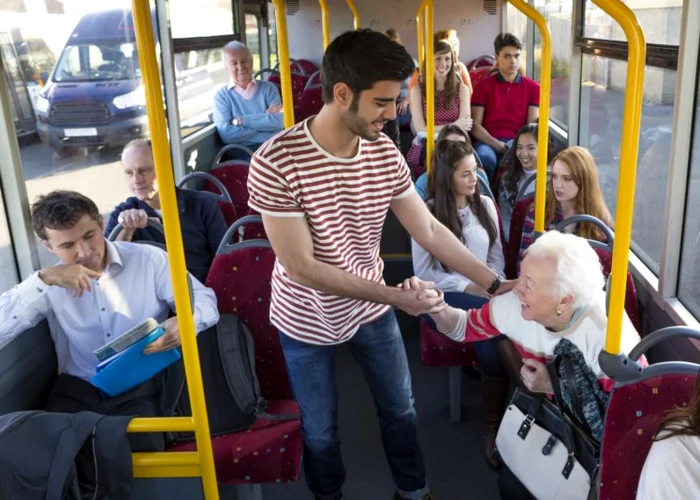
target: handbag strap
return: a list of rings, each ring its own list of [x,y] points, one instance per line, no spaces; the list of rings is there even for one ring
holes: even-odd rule
[[[570,356],[561,355],[560,358],[561,365],[564,371],[566,380],[567,391],[570,397],[574,413],[574,414],[580,425],[582,425],[589,435],[590,431],[583,409],[576,385],[575,380],[573,361]]]
[[[554,393],[555,405],[563,424],[564,434],[563,442],[567,449],[568,453],[568,457],[564,468],[561,472],[564,477],[568,479],[572,471],[575,464],[575,451],[573,433],[570,424],[564,414],[563,409],[564,403],[561,390],[561,382],[557,367],[557,358],[546,363],[546,365],[551,381]]]

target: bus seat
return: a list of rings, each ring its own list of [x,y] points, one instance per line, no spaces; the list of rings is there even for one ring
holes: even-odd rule
[[[534,202],[534,196],[532,197],[526,197],[516,202],[511,217],[511,224],[509,232],[509,237],[508,244],[506,248],[505,263],[505,274],[508,279],[516,279],[518,274],[517,269],[517,264],[525,219],[530,208]]]
[[[230,195],[236,215],[240,217],[249,213],[248,201],[249,197],[247,182],[249,168],[249,164],[239,161],[231,161],[213,166],[210,174],[220,181],[224,186]],[[214,185],[206,181],[204,188],[208,191],[215,189]]]
[[[5,414],[17,411],[38,410],[45,407],[46,400],[55,382],[57,375],[57,363],[54,343],[50,335],[47,321],[45,320],[16,337],[0,348],[0,414]]]
[[[435,330],[421,317],[420,325],[421,347],[421,358],[424,365],[430,367],[439,367],[444,366],[449,367],[450,418],[454,422],[461,421],[461,371],[463,366],[477,366],[477,360],[476,353],[471,343],[458,343]]]
[[[634,500],[641,472],[652,443],[652,439],[664,413],[676,406],[683,406],[688,403],[700,368],[697,364],[671,361],[653,364],[640,371],[632,380],[617,381],[609,400],[604,426],[601,453],[599,495],[599,500]],[[691,337],[700,340],[700,332],[686,327],[675,326],[655,331],[644,338],[629,354],[630,359],[637,360],[657,343],[675,337]]]
[[[299,122],[316,114],[320,111],[323,105],[322,87],[320,81],[320,71],[315,71],[311,76],[307,82],[299,102],[298,109],[295,113],[296,121]]]
[[[489,67],[480,67],[469,72],[470,78],[474,86],[480,81],[490,74],[491,68]]]
[[[261,396],[268,400],[267,412],[271,414],[294,414],[300,411],[292,398],[277,330],[269,321],[271,278],[275,257],[269,242],[265,240],[249,240],[237,244],[220,246],[205,284],[214,290],[218,300],[218,306],[220,314],[235,314],[244,322],[252,334],[255,345],[255,366],[260,385]],[[218,481],[223,484],[252,484],[296,481],[300,475],[302,450],[301,420],[275,421],[259,417],[248,430],[219,437],[212,438]],[[171,449],[178,451],[194,451],[197,445],[193,442],[177,445]],[[238,229],[232,226],[223,240],[227,242]]]
[[[306,59],[296,59],[296,65],[302,70],[301,72],[306,75],[312,75],[319,70],[318,66],[310,60]]]
[[[626,313],[636,329],[638,333],[642,333],[641,323],[641,319],[639,311],[637,295],[633,277],[628,269],[626,282],[625,309]],[[598,255],[604,275],[607,279],[610,274],[612,265],[612,251],[607,249],[598,247],[594,249]]]
[[[233,201],[228,191],[221,181],[211,174],[206,172],[196,171],[188,174],[181,179],[177,184],[177,188],[184,188],[188,182],[194,179],[202,179],[208,181],[206,185],[209,189],[206,189],[205,192],[212,194],[227,224],[230,225],[238,218]]]
[[[466,66],[468,71],[472,71],[476,69],[485,67],[489,69],[493,68],[496,63],[495,57],[492,55],[483,55],[470,61]]]
[[[225,234],[217,250],[217,254],[226,252],[228,248],[242,241],[255,240],[268,240],[262,222],[262,218],[258,213],[253,213],[240,218],[231,225]]]

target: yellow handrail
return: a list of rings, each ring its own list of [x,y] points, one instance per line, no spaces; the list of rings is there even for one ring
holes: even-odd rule
[[[277,33],[278,52],[281,83],[282,96],[285,128],[288,128],[294,125],[294,114],[289,51],[288,36],[286,13],[286,8],[284,0],[273,0],[273,4],[275,9]]]
[[[434,139],[435,122],[434,118],[435,108],[434,54],[433,19],[433,8],[434,0],[423,0],[418,12],[424,9],[425,21],[425,35],[424,37],[426,50],[425,57],[426,107],[426,151],[426,171],[429,172],[431,164],[431,155],[434,148]]]
[[[354,29],[356,30],[360,29],[360,18],[359,13],[357,9],[354,4],[353,0],[347,0],[347,3],[353,14]]]
[[[620,0],[593,0],[595,4],[619,23],[625,33],[628,44],[628,62],[620,157],[620,169],[617,196],[617,202],[615,226],[615,237],[611,273],[611,284],[605,350],[608,354],[619,355],[621,350],[621,340],[629,254],[631,239],[640,127],[642,108],[644,73],[646,58],[646,45],[644,33],[633,11]]]
[[[191,467],[196,460],[201,475],[204,495],[207,500],[215,500],[219,498],[206,405],[204,394],[192,309],[190,301],[186,267],[170,152],[163,110],[163,100],[149,2],[132,0],[132,9],[139,59],[146,96],[146,104],[152,141],[156,172],[159,180],[165,237],[167,245],[177,316],[180,332],[186,377],[192,411],[192,421],[197,449],[196,454],[180,455],[164,458],[165,453],[152,454],[154,463],[167,464],[173,473],[181,472],[174,469],[180,467]],[[182,425],[181,419],[173,419],[171,425],[167,425],[166,419],[135,419],[126,431],[162,431],[190,427]],[[144,477],[138,459],[134,464],[134,476]],[[162,469],[150,473],[168,472]],[[149,454],[140,454],[148,460]]]
[[[549,29],[546,20],[538,10],[523,0],[509,0],[511,4],[532,20],[540,30],[542,42],[541,59],[540,91],[538,139],[538,156],[535,197],[535,233],[542,233],[544,229],[547,171],[547,166],[549,135],[549,124],[551,77],[552,43]],[[515,143],[511,147],[516,148]]]
[[[324,52],[330,43],[330,29],[328,8],[326,0],[318,0],[321,7],[322,15],[322,24],[323,44]]]
[[[417,53],[419,65],[419,68],[421,68],[425,59],[425,49],[423,39],[423,14],[425,7],[421,4],[416,16],[417,40]]]

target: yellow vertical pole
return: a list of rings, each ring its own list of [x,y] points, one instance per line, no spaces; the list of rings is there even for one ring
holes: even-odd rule
[[[551,81],[552,41],[546,20],[538,10],[530,5],[524,0],[509,0],[512,5],[522,12],[536,24],[540,31],[542,40],[541,59],[540,94],[538,139],[538,157],[535,198],[535,233],[544,233],[544,224],[546,193],[548,146],[548,130],[550,107]]]
[[[347,0],[347,3],[353,14],[354,29],[356,30],[360,29],[360,18],[359,13],[357,9],[354,4],[353,0]]]
[[[618,189],[615,228],[615,237],[611,273],[611,285],[605,351],[609,354],[616,355],[620,353],[629,253],[631,237],[638,152],[643,93],[644,72],[646,60],[646,45],[644,33],[633,11],[620,0],[593,0],[595,4],[617,21],[625,33],[628,44],[628,58],[625,100],[623,116]]]
[[[204,394],[192,309],[190,301],[184,253],[171,159],[163,110],[163,99],[160,78],[156,56],[155,43],[149,2],[140,0],[132,0],[132,8],[139,58],[146,95],[146,104],[153,147],[155,165],[160,187],[160,198],[162,206],[165,237],[167,245],[178,322],[180,330],[185,369],[194,422],[194,431],[205,499],[218,499],[218,491],[206,405]]]
[[[425,37],[424,37],[426,49],[425,61],[426,97],[426,164],[426,171],[430,172],[431,164],[431,156],[434,148],[435,112],[434,48],[433,25],[433,8],[434,0],[424,0],[422,5],[425,9]]]
[[[288,35],[286,13],[286,8],[284,0],[273,0],[276,16],[277,35],[280,73],[285,128],[288,128],[294,125],[294,114],[289,51]]]
[[[328,11],[327,0],[318,0],[321,7],[322,15],[322,24],[323,42],[324,52],[330,43],[330,34],[329,15]]]
[[[417,57],[418,55],[419,68],[422,68],[423,63],[425,59],[425,48],[423,38],[423,15],[425,7],[421,3],[421,5],[416,16],[417,38]]]

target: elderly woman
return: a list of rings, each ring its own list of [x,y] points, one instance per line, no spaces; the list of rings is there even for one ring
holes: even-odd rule
[[[105,229],[105,236],[108,236],[118,223],[125,229],[116,237],[121,241],[149,241],[165,243],[162,233],[147,226],[148,218],[162,223],[162,214],[152,148],[150,140],[138,139],[126,144],[122,154],[122,161],[127,182],[134,196],[128,198],[114,209],[110,216]],[[195,278],[204,283],[219,244],[227,230],[227,226],[215,200],[206,193],[185,189],[176,188],[176,193],[187,269]]]
[[[552,393],[551,381],[544,363],[567,347],[567,354],[575,353],[574,360],[583,366],[593,383],[577,385],[580,398],[595,397],[611,391],[613,383],[602,371],[598,362],[598,355],[604,348],[607,320],[603,275],[597,255],[585,239],[574,235],[550,231],[539,237],[530,247],[522,263],[520,276],[516,287],[510,292],[493,298],[481,308],[465,311],[447,306],[439,312],[431,315],[439,331],[457,342],[475,342],[487,340],[503,334],[513,341],[523,359],[520,375],[525,387],[534,392]],[[627,354],[640,339],[629,319],[625,314],[622,335],[622,350]],[[412,278],[403,283],[404,288],[430,288],[431,284]],[[442,293],[426,289],[426,293]]]

